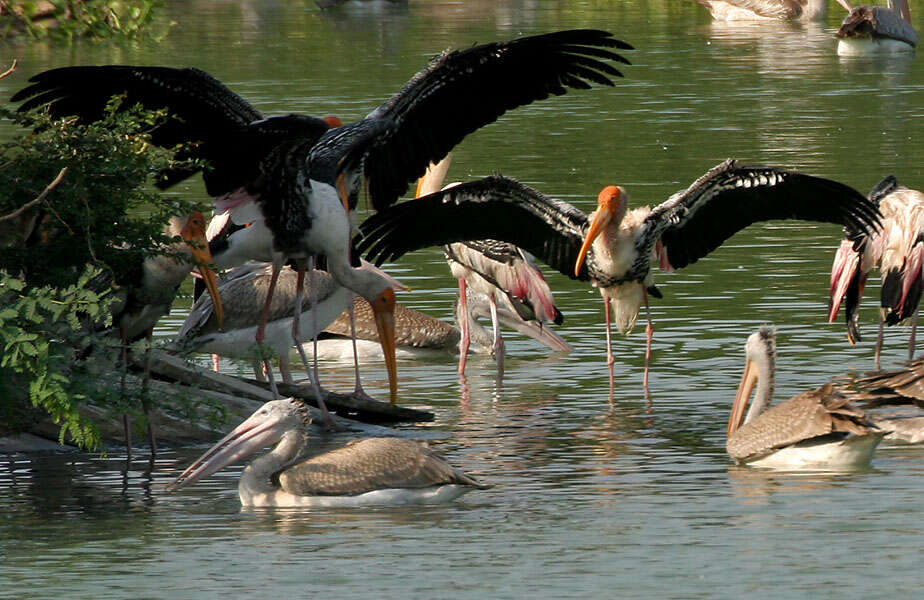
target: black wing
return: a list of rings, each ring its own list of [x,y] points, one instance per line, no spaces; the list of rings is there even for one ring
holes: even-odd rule
[[[878,228],[880,215],[876,206],[854,188],[835,181],[775,168],[742,166],[736,160],[728,159],[702,176],[688,188],[654,209],[645,221],[645,231],[637,243],[641,257],[660,239],[665,247],[669,261],[674,268],[682,268],[709,254],[737,232],[758,221],[792,219],[832,223],[845,226],[849,232],[863,232]]]
[[[406,192],[409,183],[423,175],[428,165],[439,161],[468,134],[494,121],[506,111],[547,97],[566,93],[567,88],[588,89],[592,83],[613,86],[611,78],[622,74],[603,60],[611,60],[629,64],[625,58],[605,48],[632,49],[631,45],[613,38],[609,32],[594,30],[570,30],[475,46],[469,49],[442,53],[411,79],[399,92],[369,115],[366,119],[383,120],[388,124],[385,134],[376,138],[366,155],[365,173],[373,206],[380,209],[390,205]]]
[[[368,254],[366,259],[379,265],[386,261],[392,261],[408,252],[431,246],[438,246],[467,240],[492,239],[504,240],[522,248],[567,276],[574,278],[574,265],[588,225],[587,217],[583,212],[564,202],[552,199],[512,179],[496,175],[463,184],[423,197],[403,202],[374,214],[361,224],[357,251]],[[578,278],[588,280],[586,266]]]

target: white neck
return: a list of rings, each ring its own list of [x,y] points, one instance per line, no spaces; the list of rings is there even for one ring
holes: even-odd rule
[[[297,456],[306,443],[306,434],[298,429],[293,429],[286,432],[274,448],[268,453],[251,462],[244,470],[239,483],[239,493],[242,499],[257,494],[264,494],[276,491],[277,485],[273,483],[271,478]]]
[[[758,381],[754,397],[744,421],[745,424],[755,419],[768,408],[772,398],[774,387],[774,381],[775,371],[773,358],[767,354],[762,352],[754,359],[758,369]]]

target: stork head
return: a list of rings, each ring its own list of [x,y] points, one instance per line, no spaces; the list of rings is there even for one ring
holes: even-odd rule
[[[575,266],[575,277],[579,276],[588,251],[596,238],[611,224],[618,226],[627,208],[628,194],[622,186],[615,186],[611,185],[604,188],[598,195],[598,208],[590,217],[590,225],[580,250]]]
[[[188,218],[179,233],[188,246],[189,252],[203,280],[212,299],[215,313],[220,330],[223,326],[224,312],[220,294],[218,290],[217,277],[210,267],[213,261],[206,235],[206,223],[201,211],[194,211]]]

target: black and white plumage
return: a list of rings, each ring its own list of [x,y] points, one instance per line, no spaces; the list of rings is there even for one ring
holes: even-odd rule
[[[869,194],[870,202],[877,205],[882,215],[882,228],[867,235],[847,235],[836,252],[831,273],[829,323],[836,319],[842,301],[844,302],[848,341],[852,344],[861,339],[858,325],[859,305],[868,275],[874,266],[878,266],[882,274],[879,327],[875,352],[875,362],[878,367],[884,333],[883,324],[892,326],[911,319],[912,329],[909,341],[909,359],[913,358],[918,310],[924,286],[924,193],[902,186],[894,176],[888,176],[876,185]]]
[[[277,444],[269,453],[253,461],[242,473],[238,488],[241,503],[245,506],[268,507],[335,507],[404,504],[432,504],[450,501],[473,489],[484,489],[488,487],[449,465],[443,458],[420,442],[396,438],[370,438],[351,442],[341,448],[308,457],[306,450],[310,417],[305,405],[293,399],[269,401],[187,468],[168,488],[174,490],[193,483],[271,444]]]
[[[392,317],[395,296],[382,278],[355,270],[349,246],[350,226],[347,212],[355,207],[364,179],[374,208],[381,209],[395,202],[432,161],[437,161],[469,133],[493,121],[509,109],[566,92],[568,88],[585,89],[594,84],[613,85],[611,78],[622,74],[606,61],[629,62],[609,48],[632,49],[606,31],[572,30],[486,44],[438,55],[396,94],[357,123],[325,130],[320,119],[292,116],[260,121],[261,115],[238,96],[201,71],[155,67],[73,67],[48,71],[33,77],[34,84],[15,94],[14,101],[25,100],[22,109],[47,105],[53,114],[97,118],[111,94],[127,92],[129,102],[138,101],[151,108],[165,107],[180,119],[151,134],[158,143],[175,140],[200,143],[202,150],[191,151],[211,160],[218,180],[208,192],[221,194],[218,207],[231,211],[234,222],[254,224],[230,236],[227,248],[216,256],[217,265],[224,266],[221,256],[272,261],[278,269],[287,258],[302,268],[310,255],[325,254],[330,273],[347,287],[369,300],[377,313],[383,345],[392,343],[385,351],[393,402],[397,394],[393,344]],[[294,133],[288,127],[274,140],[262,128],[290,120],[304,125],[309,134]],[[245,136],[258,152],[234,144],[234,135]],[[183,126],[192,120],[197,122],[184,136]]]
[[[744,166],[730,159],[714,167],[688,187],[654,208],[643,207],[628,211],[626,190],[609,185],[598,196],[598,209],[589,217],[569,204],[548,197],[507,177],[495,176],[467,183],[399,205],[370,217],[360,227],[362,237],[358,246],[372,263],[382,264],[415,249],[467,239],[494,238],[518,245],[570,278],[591,281],[604,296],[608,326],[611,301],[620,332],[631,330],[648,293],[661,297],[653,283],[652,262],[667,270],[685,267],[710,253],[738,231],[760,220],[795,219],[841,224],[854,232],[868,231],[878,225],[878,211],[860,192],[838,182],[775,168]]]
[[[859,6],[851,8],[848,3],[844,6],[850,11],[835,34],[838,39],[837,54],[843,56],[860,56],[881,54],[909,53],[914,52],[918,39],[917,33],[911,23],[909,0],[888,0],[888,7],[870,6]]]

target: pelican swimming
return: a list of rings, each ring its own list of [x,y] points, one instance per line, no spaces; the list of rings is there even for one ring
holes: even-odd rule
[[[866,6],[851,7],[845,0],[837,0],[850,11],[835,34],[838,39],[837,54],[843,56],[858,56],[879,54],[914,53],[918,38],[915,30],[911,23],[909,0],[888,0],[888,7]]]
[[[431,504],[448,502],[469,491],[488,487],[449,465],[443,458],[420,442],[396,438],[369,438],[351,442],[340,448],[304,459],[310,420],[307,405],[291,398],[267,402],[247,419],[187,468],[167,489],[172,490],[194,483],[270,445],[276,444],[270,452],[256,459],[243,470],[238,487],[241,505],[251,507],[341,507],[389,504]]]
[[[848,395],[838,391],[833,383],[798,395],[769,408],[774,386],[775,332],[772,327],[763,327],[749,337],[746,346],[746,366],[729,416],[726,449],[729,455],[738,463],[761,467],[790,469],[795,468],[840,469],[866,466],[870,462],[873,452],[885,434],[868,420],[863,411],[850,404]],[[756,382],[757,388],[749,410],[744,413]]]
[[[718,21],[763,21],[767,20],[780,21],[823,21],[826,15],[827,0],[694,0],[699,4],[707,8],[714,19]],[[837,0],[840,4],[844,0]]]

